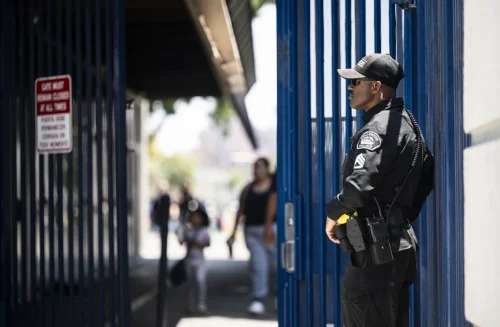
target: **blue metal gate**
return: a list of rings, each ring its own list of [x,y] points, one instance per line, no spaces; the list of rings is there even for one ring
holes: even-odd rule
[[[124,5],[122,0],[2,0],[1,4],[0,99],[3,116],[1,120],[1,143],[4,154],[0,164],[0,227],[1,249],[0,326],[117,326],[128,326],[130,321],[128,273],[127,202],[124,49]],[[72,87],[72,124],[73,150],[66,154],[41,154],[37,151],[35,105],[35,80],[43,77],[70,75]]]
[[[462,124],[463,0],[434,1],[430,0],[344,0],[334,1],[312,0],[277,0],[278,96],[278,136],[279,242],[284,245],[280,254],[282,265],[280,272],[280,326],[342,326],[340,303],[340,289],[347,258],[333,243],[327,242],[324,230],[324,204],[339,192],[341,164],[351,136],[361,123],[361,115],[349,108],[346,83],[337,76],[336,68],[351,67],[367,53],[378,52],[389,53],[404,65],[406,76],[397,93],[404,97],[407,107],[415,113],[436,160],[436,186],[415,226],[422,245],[419,254],[419,279],[412,289],[412,311],[411,322],[413,326],[469,326],[464,317],[463,234],[463,196],[462,157],[465,141]],[[286,203],[294,205],[295,211],[284,210]]]

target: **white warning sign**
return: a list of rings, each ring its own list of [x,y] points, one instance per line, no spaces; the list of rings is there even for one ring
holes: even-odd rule
[[[71,78],[68,74],[61,76],[56,76],[36,79],[35,84],[36,114],[36,125],[37,149],[39,153],[67,153],[72,151],[72,91]]]

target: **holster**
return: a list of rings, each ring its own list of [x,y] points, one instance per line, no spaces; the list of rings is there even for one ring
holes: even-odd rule
[[[351,216],[351,218],[347,221],[346,225],[347,233],[347,237],[352,246],[355,252],[359,252],[368,249],[367,242],[367,233],[365,223],[361,217],[357,216]]]

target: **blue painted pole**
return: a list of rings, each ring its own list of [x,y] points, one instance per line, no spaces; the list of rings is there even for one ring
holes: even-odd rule
[[[106,125],[107,133],[106,138],[107,162],[107,195],[108,213],[107,217],[108,221],[108,259],[109,275],[110,281],[108,290],[110,295],[109,316],[113,318],[109,320],[110,327],[116,327],[116,319],[114,319],[116,315],[116,296],[114,296],[116,288],[116,272],[115,268],[116,264],[115,255],[115,205],[114,160],[113,123],[113,86],[109,81],[113,81],[114,71],[112,47],[113,39],[113,27],[112,23],[113,19],[113,13],[111,0],[106,0],[105,3],[106,12],[105,23],[106,65],[106,97]]]
[[[336,70],[340,68],[340,14],[339,1],[334,1],[331,6],[332,36],[331,42],[332,46],[332,79],[331,83],[332,87],[331,91],[332,95],[332,161],[332,189],[331,194],[336,195],[340,189],[340,161],[343,156],[341,154],[341,134],[342,126],[341,111],[340,78]],[[341,254],[338,247],[334,245],[333,255],[330,259],[334,265],[333,270],[333,278],[334,284],[333,286],[335,294],[333,298],[333,323],[337,326],[342,326],[342,320],[340,294],[341,282]]]
[[[25,167],[29,162],[28,182],[28,186],[30,190],[29,195],[30,211],[29,215],[30,219],[30,252],[31,256],[30,265],[31,269],[30,280],[30,285],[36,285],[37,281],[37,258],[36,254],[37,246],[37,234],[36,230],[37,224],[37,215],[35,206],[36,200],[35,188],[36,182],[36,178],[35,174],[36,168],[36,160],[34,134],[31,132],[25,142],[25,146],[26,160],[22,166]],[[35,41],[34,34],[36,33],[30,32],[28,40],[28,88],[29,92],[28,99],[28,108],[35,108],[34,96],[35,66]],[[35,5],[34,0],[28,0],[29,21],[33,21],[35,16]],[[35,132],[35,119],[34,115],[26,115],[27,123],[29,129]],[[32,314],[29,320],[30,326],[38,326],[42,324],[44,318],[40,316],[38,321]],[[36,287],[31,287],[30,298],[36,299]],[[21,143],[26,134],[26,131],[21,130],[22,134],[21,139]],[[40,262],[42,261],[43,250],[40,253]],[[40,283],[42,280],[42,275],[39,267],[40,276]],[[23,111],[28,111],[23,105]],[[42,301],[40,301],[42,309],[43,308]],[[26,176],[26,171],[24,171],[24,176]],[[27,153],[26,148],[29,150]],[[22,156],[22,161],[24,156]]]
[[[316,46],[316,81],[317,137],[318,179],[318,193],[319,197],[318,218],[321,221],[318,225],[319,244],[317,244],[317,253],[319,265],[319,309],[320,314],[319,319],[318,326],[325,326],[326,322],[326,260],[325,252],[326,244],[324,228],[325,213],[324,215],[325,199],[325,132],[324,85],[324,7],[323,0],[316,0],[315,12],[316,12],[315,30]]]
[[[96,74],[95,81],[96,125],[96,146],[97,152],[96,154],[97,164],[96,168],[97,172],[97,207],[98,251],[98,271],[99,299],[100,303],[105,303],[104,284],[104,224],[103,201],[103,166],[104,162],[103,157],[103,121],[102,98],[102,87],[100,66],[102,66],[102,60],[101,55],[102,51],[101,34],[102,36],[101,23],[101,0],[95,0],[94,30],[95,34],[95,65],[98,69]],[[105,305],[99,305],[98,324],[101,327],[105,325]]]
[[[81,16],[82,8],[80,0],[75,0],[75,10],[76,14],[75,20],[76,32],[75,30],[76,60],[76,97],[78,129],[78,138],[77,142],[78,146],[77,168],[78,172],[78,254],[78,264],[79,286],[80,288],[84,288],[85,284],[84,273],[84,238],[83,234],[84,226],[84,192],[83,185],[84,181],[83,174],[83,163],[84,159],[83,154],[83,112],[82,99],[83,77],[81,41],[82,29]],[[80,327],[85,325],[86,318],[84,302],[85,300],[85,293],[80,289],[79,296],[79,315],[78,319]]]
[[[304,43],[302,47],[304,51],[303,67],[304,71],[303,82],[303,107],[304,107],[302,119],[304,124],[305,136],[304,140],[305,166],[306,177],[304,185],[305,189],[304,207],[304,211],[303,221],[305,228],[305,252],[303,264],[306,271],[306,294],[307,296],[305,318],[307,323],[313,321],[313,296],[314,292],[313,285],[313,267],[312,252],[314,236],[311,234],[314,233],[311,219],[312,213],[312,160],[311,156],[312,152],[312,131],[311,108],[311,0],[303,0],[303,17],[302,30]]]
[[[28,278],[27,269],[28,260],[33,263],[34,252],[30,252],[30,259],[28,259],[28,241],[31,244],[36,243],[36,238],[28,238],[27,231],[28,216],[26,211],[27,203],[27,191],[26,168],[27,162],[26,157],[26,120],[26,100],[25,87],[26,83],[25,78],[25,67],[24,62],[20,61],[19,66],[19,127],[20,131],[19,136],[21,157],[20,155],[20,202],[21,212],[16,213],[22,218],[21,225],[21,304],[19,312],[20,317],[25,317],[29,319],[23,319],[23,326],[25,326],[27,321],[30,326],[34,326],[35,319],[30,314],[28,318],[25,313],[27,302],[27,282]],[[25,8],[24,1],[18,1],[19,30],[20,40],[19,51],[24,55],[26,50],[25,43]],[[30,271],[36,273],[36,263],[30,266]],[[30,231],[35,227],[31,223]]]
[[[374,0],[374,47],[375,53],[380,53],[381,51],[381,0]],[[395,7],[389,3],[389,7],[391,8]]]
[[[115,100],[114,115],[116,136],[115,134],[116,156],[116,181],[119,181],[120,185],[117,189],[117,211],[118,233],[119,275],[120,303],[120,326],[124,327],[128,327],[130,323],[129,271],[128,250],[128,224],[127,195],[127,174],[126,165],[127,161],[126,136],[125,105],[125,11],[123,0],[115,0],[114,21],[114,61],[115,65],[114,74]]]
[[[286,7],[284,24],[286,50],[286,61],[285,76],[286,86],[284,91],[286,116],[284,118],[285,125],[284,136],[284,148],[286,160],[284,167],[284,191],[285,196],[284,200],[286,203],[293,201],[292,177],[293,176],[293,162],[295,159],[293,155],[294,150],[293,141],[293,124],[295,120],[294,111],[293,86],[293,76],[295,67],[293,65],[293,39],[294,37],[292,29],[294,22],[293,12],[297,9],[293,7],[293,0],[286,0]],[[295,280],[291,274],[286,273],[287,287],[287,308],[291,308],[296,307]],[[288,310],[286,320],[287,326],[296,327],[297,321],[295,315],[298,310]],[[285,219],[282,225],[286,225]]]
[[[58,239],[58,266],[59,288],[59,302],[60,314],[59,318],[61,322],[65,322],[66,310],[66,303],[64,295],[65,270],[64,268],[65,264],[64,241],[63,207],[64,203],[63,186],[63,159],[61,154],[56,154],[56,163],[55,167],[56,171],[57,193],[57,209]],[[59,75],[63,74],[62,36],[62,26],[63,18],[61,0],[56,0],[56,57],[57,61],[56,68],[56,74]],[[67,56],[67,60],[71,60],[69,53]]]
[[[86,0],[85,5],[85,59],[86,65],[85,84],[86,94],[85,98],[86,104],[86,120],[85,124],[86,138],[86,193],[86,198],[87,246],[87,265],[88,269],[87,282],[88,296],[89,300],[94,298],[94,243],[94,227],[93,229],[94,216],[93,193],[94,195],[93,182],[93,112],[94,108],[93,104],[95,100],[92,93],[93,88],[92,81],[92,50],[91,23],[93,14],[91,0]],[[87,316],[88,318],[88,325],[91,327],[95,325],[95,319],[94,306],[88,306]]]
[[[340,54],[341,50],[340,41],[340,6],[338,1],[334,1],[331,6],[332,28],[332,83],[331,81],[332,89],[332,154],[333,158],[332,163],[332,194],[335,196],[340,190],[341,186],[340,173],[341,161],[343,157],[341,153],[342,141],[341,92],[341,81],[337,71],[341,66],[341,61]],[[334,264],[334,277],[333,275],[335,296],[333,301],[334,325],[338,326],[342,326],[342,320],[340,296],[342,268],[342,255],[338,246],[335,246],[332,260]]]
[[[48,186],[48,214],[49,236],[49,288],[50,299],[49,322],[50,327],[55,325],[55,258],[55,216],[54,193],[54,155],[50,154],[43,157],[48,157],[48,178],[47,182]],[[52,0],[46,0],[45,4],[47,16],[46,25],[47,41],[46,45],[47,57],[47,65],[46,76],[50,76],[54,74],[53,67],[53,57],[52,44],[53,34],[52,29],[53,19]],[[40,174],[44,174],[44,172],[40,170]]]
[[[75,261],[74,254],[74,213],[73,190],[74,184],[73,180],[74,168],[73,169],[74,161],[73,153],[71,152],[67,154],[67,188],[68,196],[67,201],[68,229],[68,259],[69,263],[68,267],[69,297],[68,322],[69,326],[75,326],[75,304],[74,297],[75,299],[74,289],[75,285],[74,266]],[[73,20],[72,15],[72,7],[71,5],[72,1],[68,0],[66,3],[66,49],[67,53],[66,68],[66,72],[71,76],[72,72],[73,62],[71,54],[73,50],[72,44],[73,42],[73,34],[72,24]],[[72,124],[74,124],[74,115],[72,115]],[[74,103],[73,99],[70,100]]]
[[[396,58],[396,14],[395,9],[396,11],[395,5],[391,3],[389,3],[389,37],[390,55],[394,58]]]
[[[44,174],[45,170],[44,157],[37,154],[35,155],[38,156],[39,164],[38,170],[39,174],[39,205],[38,209],[39,215],[40,252],[40,262],[39,266],[40,278],[39,282],[45,290],[46,284],[46,260],[45,251],[46,247],[45,236],[45,203],[46,205],[45,181]],[[43,40],[41,36],[42,31],[41,26],[43,26],[43,11],[42,0],[38,0],[38,13],[37,11],[38,22],[36,26],[37,32],[37,42],[38,46],[37,51],[38,60],[37,62],[38,72],[38,77],[43,77],[43,63],[44,55],[42,50],[43,48]],[[45,326],[46,320],[46,309],[45,298],[41,296],[40,303],[41,326]],[[33,134],[33,154],[36,151],[35,138]],[[35,169],[31,168],[31,173],[33,176],[33,182],[35,179]],[[33,132],[35,129],[35,117],[33,117]],[[36,188],[35,184],[32,185],[32,191]],[[34,79],[30,82],[34,84]],[[33,109],[35,105],[33,101]],[[33,88],[33,94],[35,92]]]
[[[278,217],[277,221],[278,225],[278,235],[277,240],[279,248],[284,241],[284,204],[283,183],[285,164],[286,160],[284,151],[285,147],[283,131],[285,130],[284,121],[286,108],[285,98],[284,94],[285,74],[286,65],[284,24],[286,0],[276,0],[277,22],[277,117],[277,173],[278,205],[277,209]],[[287,306],[285,294],[286,290],[286,274],[280,265],[278,268],[278,321],[280,326],[285,326],[286,322],[286,318],[285,313]],[[282,262],[282,253],[278,250],[278,263]]]
[[[352,64],[352,36],[351,15],[352,11],[351,0],[345,0],[345,58],[346,68],[350,68]],[[349,91],[347,86],[345,92],[346,96],[346,102],[345,129],[346,133],[345,146],[346,152],[349,148],[349,140],[352,135],[352,110],[350,107],[349,95]]]
[[[425,326],[427,323],[427,310],[426,310],[428,298],[428,276],[426,275],[427,259],[427,205],[424,205],[417,223],[416,230],[418,236],[420,240],[420,250],[418,254],[419,273],[419,277],[414,287],[414,317],[413,321],[415,326]],[[417,18],[417,35],[420,35],[417,39],[417,64],[419,68],[417,71],[417,98],[418,100],[416,116],[425,138],[427,129],[426,116],[426,70],[427,64],[425,46],[426,48],[425,27],[425,0],[419,3]]]
[[[359,22],[357,26],[357,48],[356,46],[357,51],[356,60],[360,60],[362,58],[366,55],[366,0],[358,0],[358,11],[357,15],[358,15]],[[360,110],[356,110],[356,129],[360,129],[363,125],[363,121],[362,116],[363,118],[364,111]]]

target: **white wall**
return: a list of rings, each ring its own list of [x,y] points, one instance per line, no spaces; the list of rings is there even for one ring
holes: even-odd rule
[[[500,213],[498,209],[500,180],[500,106],[497,100],[500,86],[500,66],[498,55],[500,48],[500,21],[497,16],[500,11],[500,2],[496,0],[464,0],[464,128],[466,133],[470,133],[473,141],[471,146],[464,151],[465,238],[465,310],[467,320],[480,327],[498,326],[500,321]]]

